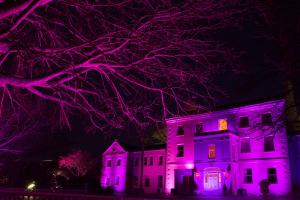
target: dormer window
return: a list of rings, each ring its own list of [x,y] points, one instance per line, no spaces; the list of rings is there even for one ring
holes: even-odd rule
[[[201,134],[203,131],[203,123],[197,123],[196,126],[196,134]]]
[[[240,117],[239,126],[241,128],[245,128],[249,127],[249,118],[246,116],[242,116],[244,117]]]
[[[227,130],[228,130],[227,119],[219,119],[218,123],[218,127],[220,131]]]
[[[177,131],[177,135],[184,135],[184,127],[182,126],[178,126]]]
[[[272,117],[270,113],[266,113],[262,115],[262,125],[265,126],[271,126],[272,124]]]

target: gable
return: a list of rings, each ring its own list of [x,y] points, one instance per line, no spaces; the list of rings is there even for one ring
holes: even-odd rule
[[[127,151],[119,144],[117,140],[115,140],[108,148],[103,154],[103,155],[107,155],[120,154],[127,153]]]

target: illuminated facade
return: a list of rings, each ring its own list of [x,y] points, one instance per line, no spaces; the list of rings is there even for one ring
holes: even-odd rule
[[[174,118],[166,120],[168,129],[167,144],[166,177],[166,193],[171,193],[172,189],[178,193],[217,194],[221,194],[225,191],[235,194],[239,191],[245,190],[249,194],[260,194],[260,189],[259,182],[266,178],[270,183],[270,193],[278,195],[288,194],[291,190],[291,181],[286,130],[284,126],[279,120],[283,112],[284,106],[284,100],[273,101],[219,111],[208,113]]]
[[[271,194],[280,195],[288,194],[291,190],[291,178],[289,162],[286,129],[280,120],[284,107],[284,100],[278,100],[207,113],[167,119],[167,149],[151,150],[145,151],[143,185],[146,193],[164,192],[170,195],[172,191],[183,194],[221,194],[225,191],[234,194],[245,191],[249,194],[260,194],[260,181],[268,180],[270,184],[269,188]],[[140,182],[141,151],[130,152],[125,150],[115,141],[103,155],[103,166],[101,181],[103,187],[113,186],[117,192],[137,188]],[[122,163],[128,163],[123,166],[115,166],[118,159],[122,159]],[[163,164],[158,164],[161,158]]]

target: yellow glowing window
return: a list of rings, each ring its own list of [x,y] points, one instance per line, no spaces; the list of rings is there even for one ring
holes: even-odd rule
[[[219,119],[219,130],[227,130],[228,128],[227,119]]]
[[[208,145],[208,158],[210,159],[214,159],[216,155],[215,154],[215,144],[212,144]]]

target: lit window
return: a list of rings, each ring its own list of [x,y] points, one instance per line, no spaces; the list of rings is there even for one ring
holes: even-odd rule
[[[224,130],[228,130],[227,123],[227,119],[219,119],[218,124],[219,122],[219,130],[222,130],[220,131]]]
[[[181,143],[180,145],[177,145],[177,157],[183,157],[184,155],[184,147]]]
[[[241,153],[247,153],[251,152],[250,139],[251,138],[242,138],[241,141]]]
[[[208,145],[208,158],[210,159],[214,159],[216,157],[215,152],[215,144],[212,144]]]
[[[108,160],[107,163],[107,167],[111,167],[111,162],[112,164],[111,160]]]
[[[262,115],[262,125],[265,126],[271,126],[272,124],[272,117],[270,113],[266,113]]]
[[[150,159],[149,163],[150,161],[149,165],[152,166],[153,164],[153,157],[150,157]]]
[[[150,178],[146,177],[145,180],[145,187],[150,187]]]
[[[135,161],[134,166],[139,166],[139,158],[136,158]]]
[[[158,188],[163,188],[163,177],[164,176],[160,175],[158,177]]]
[[[147,157],[144,157],[144,166],[147,166]]]
[[[244,174],[244,183],[252,183],[253,179],[252,178],[252,170],[250,167],[249,169],[245,169]]]
[[[264,139],[264,151],[267,152],[274,151],[274,140],[273,136],[266,136]]]
[[[203,131],[203,123],[200,123],[196,124],[196,134],[201,134]]]
[[[159,164],[160,166],[163,165],[163,156],[159,156]]]
[[[119,185],[120,180],[119,176],[116,177],[116,181],[115,185]]]
[[[117,166],[121,166],[121,160],[119,158],[117,161]]]
[[[177,131],[177,135],[184,135],[184,127],[182,126],[178,126]]]
[[[242,117],[240,117],[239,127],[241,128],[245,128],[249,127],[249,118],[246,116]]]
[[[277,183],[277,177],[276,168],[268,168],[268,179],[269,183]]]

